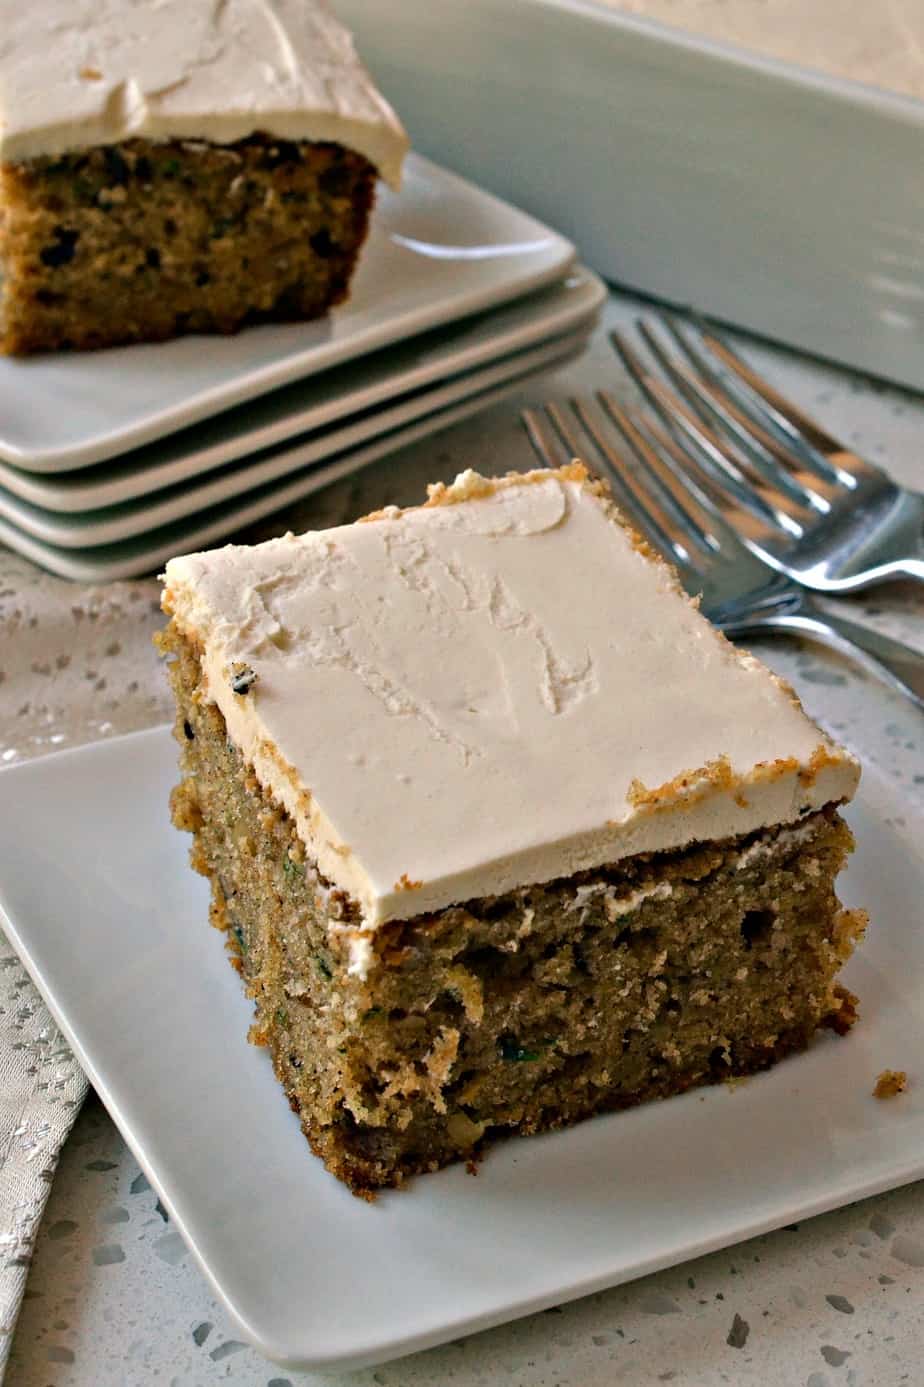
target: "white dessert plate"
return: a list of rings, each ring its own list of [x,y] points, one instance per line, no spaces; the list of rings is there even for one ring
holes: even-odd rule
[[[346,450],[312,465],[319,446],[312,440],[280,451],[252,466],[247,462],[234,469],[228,484],[229,499],[189,513],[180,505],[181,518],[154,528],[146,515],[135,538],[74,549],[45,541],[0,518],[0,541],[53,573],[79,581],[100,582],[141,575],[153,571],[172,555],[204,548],[383,457],[497,403],[529,377],[568,362],[584,351],[596,320],[595,316],[583,327],[422,392],[392,413],[414,421],[378,434],[372,418],[366,436],[373,439],[359,447],[354,446],[363,426],[339,430],[353,439]],[[263,485],[253,485],[257,469],[264,477]],[[264,479],[276,470],[280,475],[270,482]]]
[[[263,484],[345,452],[370,439],[382,436],[469,396],[558,360],[564,350],[561,338],[503,357],[487,366],[457,375],[445,383],[423,388],[357,419],[288,442],[286,446],[267,450],[214,473],[207,478],[154,493],[133,503],[70,515],[62,515],[10,498],[0,499],[0,515],[28,534],[64,548],[79,549],[122,542],[195,514],[221,502],[251,492]],[[586,339],[596,322],[594,317],[563,338],[566,346]]]
[[[842,885],[846,901],[869,907],[874,924],[844,976],[861,998],[861,1023],[843,1040],[824,1032],[805,1054],[743,1084],[701,1091],[492,1149],[474,1179],[461,1166],[419,1179],[369,1205],[352,1197],[311,1154],[263,1053],[245,1042],[252,1009],[207,917],[208,889],[187,865],[187,839],[168,824],[167,797],[175,778],[175,746],[165,728],[43,758],[0,773],[0,820],[5,824],[0,899],[4,927],[108,1108],[241,1333],[266,1355],[294,1367],[359,1367],[420,1349],[635,1277],[924,1175],[924,1084],[914,1084],[898,1101],[879,1102],[870,1094],[877,1074],[924,1053],[924,932],[914,927],[924,889],[924,851],[906,803],[871,770],[848,814],[860,844]]]
[[[348,302],[317,323],[260,326],[231,337],[189,337],[170,342],[88,353],[50,354],[24,359],[0,358],[0,458],[28,471],[64,471],[98,462],[273,389],[423,331],[511,299],[563,277],[575,257],[573,245],[547,226],[418,155],[407,161],[403,189],[398,195],[380,186],[376,211]]]
[[[331,425],[397,401],[400,397],[548,339],[579,328],[601,310],[607,291],[601,280],[587,270],[576,266],[564,280],[520,299],[423,334],[286,387],[98,466],[57,474],[35,474],[0,462],[0,515],[32,534],[60,543],[68,543],[40,527],[51,519],[47,512],[63,515],[115,506],[201,477],[204,473],[323,427],[332,438]]]

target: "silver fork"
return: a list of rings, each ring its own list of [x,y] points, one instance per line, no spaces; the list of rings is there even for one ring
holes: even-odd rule
[[[654,410],[667,423],[706,506],[726,519],[754,555],[802,586],[830,594],[850,593],[898,577],[924,582],[924,496],[896,484],[881,469],[846,448],[782,396],[741,359],[712,326],[697,320],[696,330],[666,313],[637,321],[638,331],[663,375],[652,372],[622,333],[610,333],[613,345]],[[672,350],[652,326],[653,319],[672,340]]]
[[[552,402],[541,410],[525,410],[521,416],[534,449],[544,465],[553,467],[580,456],[606,473],[618,500],[655,546],[676,566],[685,589],[692,595],[702,595],[702,612],[731,638],[778,633],[801,636],[836,649],[924,708],[924,657],[907,645],[818,608],[807,592],[751,554],[721,517],[709,511],[692,491],[683,486],[669,462],[678,446],[659,425],[623,408],[609,393],[597,392],[598,407],[582,399],[572,399],[567,410]],[[613,425],[638,464],[631,469],[612,440]]]

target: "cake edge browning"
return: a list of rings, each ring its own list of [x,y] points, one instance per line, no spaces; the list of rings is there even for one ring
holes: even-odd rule
[[[173,795],[174,822],[195,835],[191,862],[213,883],[212,921],[223,929],[257,1012],[250,1039],[269,1048],[275,1072],[312,1148],[334,1175],[363,1197],[456,1160],[475,1160],[500,1136],[550,1130],[709,1082],[752,1074],[805,1047],[820,1026],[844,1033],[856,1018],[855,1000],[834,978],[866,926],[863,912],[843,910],[833,894],[833,879],[853,841],[832,805],[811,817],[822,849],[796,847],[785,888],[797,903],[800,891],[819,903],[819,918],[801,922],[796,904],[786,906],[792,918],[776,940],[773,912],[759,903],[759,884],[735,907],[734,884],[718,893],[724,920],[718,942],[728,953],[725,981],[724,1009],[702,988],[708,969],[682,992],[699,1058],[687,1066],[670,1062],[670,1009],[700,942],[687,936],[679,969],[660,960],[658,887],[705,891],[751,852],[775,851],[773,828],[742,843],[708,844],[619,864],[579,882],[553,883],[556,929],[532,934],[523,922],[549,908],[549,888],[524,888],[514,899],[477,901],[363,933],[355,905],[316,876],[287,814],[259,784],[227,737],[221,712],[200,695],[199,651],[172,625],[159,642],[170,655],[185,778]],[[592,1032],[617,996],[607,962],[610,955],[633,981],[637,1020],[657,1036],[648,1047],[639,1029],[617,1063],[642,1079],[605,1087],[591,1081],[606,1072]],[[737,972],[752,967],[786,969],[789,948],[800,954],[794,985],[784,978],[763,1015]],[[747,996],[753,1031],[721,1043],[722,1026]],[[654,888],[636,909],[618,913],[640,881]],[[537,1035],[552,1014],[569,1029],[553,1042]],[[768,936],[742,940],[737,908]],[[545,998],[543,1016],[526,1021],[531,994]],[[356,942],[366,949],[368,968],[356,968]],[[698,1030],[704,1018],[714,1027],[706,1045]],[[479,1077],[486,1075],[490,1099],[478,1094]],[[587,969],[598,970],[599,984],[587,983]],[[607,898],[615,903],[615,918],[607,922]]]

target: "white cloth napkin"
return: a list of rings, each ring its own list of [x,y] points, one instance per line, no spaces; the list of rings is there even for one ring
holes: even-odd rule
[[[35,1238],[48,1196],[59,1154],[86,1093],[88,1082],[18,957],[0,931],[0,1378],[5,1372],[14,1329],[24,1291]]]

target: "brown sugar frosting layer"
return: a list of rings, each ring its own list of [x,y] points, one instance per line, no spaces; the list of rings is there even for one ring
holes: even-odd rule
[[[408,142],[402,126],[357,57],[351,37],[322,0],[230,0],[224,4],[185,0],[29,0],[29,4],[5,6],[0,61],[0,161],[19,162],[139,139],[152,140],[193,139],[221,145],[234,143],[259,132],[284,141],[338,143],[361,155],[396,187]]]
[[[750,833],[851,797],[858,765],[808,720],[792,694],[756,660],[727,643],[678,589],[672,570],[649,556],[600,489],[576,468],[490,482],[469,473],[416,510],[383,512],[357,525],[173,560],[167,567],[165,601],[181,632],[202,646],[203,694],[220,708],[231,736],[260,781],[290,814],[307,851],[327,879],[356,901],[366,928],[589,869],[634,855]],[[234,692],[228,671],[239,664],[254,671],[254,683],[245,697]]]

